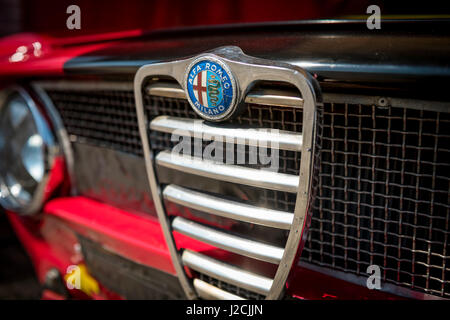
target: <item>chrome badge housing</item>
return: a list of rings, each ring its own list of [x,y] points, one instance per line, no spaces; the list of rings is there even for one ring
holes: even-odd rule
[[[212,55],[204,55],[194,60],[188,67],[185,74],[184,86],[187,98],[194,111],[203,118],[210,121],[220,121],[225,120],[233,116],[237,112],[238,98],[238,87],[234,76],[226,64],[218,58]]]

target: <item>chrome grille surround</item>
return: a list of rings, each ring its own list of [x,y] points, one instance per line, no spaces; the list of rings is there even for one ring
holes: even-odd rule
[[[298,188],[294,188],[297,195],[293,220],[285,247],[282,252],[277,270],[270,289],[266,294],[266,299],[273,299],[280,298],[284,291],[286,280],[292,264],[297,253],[297,249],[303,240],[303,232],[305,223],[308,218],[311,182],[312,158],[314,151],[314,144],[317,100],[321,101],[317,83],[313,78],[301,69],[292,66],[249,57],[243,54],[238,47],[222,47],[210,53],[225,62],[235,75],[242,93],[246,93],[251,85],[257,81],[279,81],[288,83],[296,87],[301,94],[303,104],[301,161]],[[150,145],[148,131],[149,122],[145,112],[143,86],[146,80],[152,77],[162,77],[166,76],[176,80],[184,88],[183,79],[186,68],[196,57],[190,59],[144,66],[139,69],[135,77],[134,86],[140,134],[141,136],[149,181],[158,215],[172,258],[178,276],[187,296],[194,299],[198,295],[183,269],[183,260],[175,244],[172,232],[174,227],[166,214],[163,202],[163,192],[156,178],[155,169],[155,164],[161,154],[153,154]],[[176,217],[173,224],[180,229],[192,226],[191,231],[199,228],[195,223],[190,223],[182,218]],[[236,250],[236,243],[229,243],[227,249]],[[211,231],[207,231],[216,237],[223,237],[223,234]],[[253,170],[249,168],[249,172]]]

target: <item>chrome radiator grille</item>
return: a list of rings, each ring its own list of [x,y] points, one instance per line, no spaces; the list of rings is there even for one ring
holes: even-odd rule
[[[182,60],[142,66],[133,78],[140,134],[143,144],[147,173],[159,219],[180,281],[188,298],[232,298],[238,296],[200,280],[196,272],[264,296],[269,300],[283,297],[287,279],[298,248],[303,242],[304,227],[308,214],[308,197],[310,193],[311,161],[314,148],[314,134],[317,104],[321,102],[320,90],[315,79],[301,69],[244,55],[240,48],[231,46],[218,48],[209,53]],[[190,117],[157,114],[152,116],[152,111],[160,109],[144,99],[147,94],[188,100],[204,119],[221,120],[215,124]],[[276,192],[291,193],[295,199],[294,211],[288,212],[262,206],[261,193],[264,189]],[[223,99],[216,95],[220,92],[211,82],[207,94],[219,104],[205,112],[199,110],[210,107],[203,105],[203,79],[200,65],[217,71],[218,81],[223,84]],[[299,175],[279,172],[277,150],[300,152]],[[152,145],[152,131],[172,134],[171,139],[180,142],[170,150],[157,151]],[[281,81],[293,95],[287,96],[267,87],[272,86]],[[199,94],[199,101],[192,101],[191,88]],[[210,141],[203,151],[199,139]],[[170,210],[173,205],[179,206],[181,210]],[[223,115],[214,117],[220,109]],[[284,130],[272,129],[280,125]],[[302,110],[298,119],[297,109]],[[287,130],[288,122],[293,126]],[[232,117],[238,121],[229,122]],[[285,169],[293,166],[283,165]],[[200,86],[195,85],[196,78]]]
[[[366,270],[369,265],[377,265],[381,267],[383,281],[441,297],[450,297],[449,211],[450,153],[450,113],[417,110],[402,108],[382,108],[372,105],[325,103],[318,194],[314,203],[314,211],[302,259],[314,264],[360,275],[367,276]]]
[[[245,256],[277,264],[279,260],[288,235],[287,231],[264,227],[259,231],[257,224],[249,228],[244,224],[233,222],[228,218],[218,219],[210,216],[203,219],[195,218],[197,209],[204,212],[209,208],[200,208],[208,195],[218,207],[224,204],[218,203],[224,199],[223,194],[204,189],[200,186],[193,189],[178,186],[172,182],[165,182],[161,172],[164,168],[162,155],[169,153],[179,141],[172,141],[170,133],[164,131],[164,122],[168,119],[172,121],[180,121],[184,119],[194,120],[199,118],[189,105],[186,99],[144,95],[144,109],[151,129],[149,133],[150,148],[155,156],[158,167],[157,172],[166,202],[166,207],[169,215],[174,211],[170,209],[174,203],[179,206],[177,211],[184,211],[183,207],[190,209],[191,214],[174,217],[172,224],[174,230],[208,243],[216,245],[220,248],[234,252],[235,248],[226,245],[221,241],[214,243],[211,238],[203,238],[199,235],[218,231],[226,242],[229,236],[234,236],[236,241],[249,240],[248,247],[261,245],[260,252],[250,250],[239,252]],[[237,128],[266,128],[287,131],[297,130],[302,131],[302,108],[274,107],[265,105],[247,104],[244,112],[237,118],[226,123]],[[201,264],[196,264],[191,261],[198,259],[206,264],[209,257],[185,249],[183,256],[183,262],[196,272],[195,285],[199,283],[206,283],[222,290],[239,298],[254,299],[263,299],[268,292],[272,281],[269,277],[247,273],[251,276],[257,277],[256,282],[263,283],[262,287],[256,287],[240,275],[240,280],[233,283],[234,279],[228,279],[222,275],[206,274],[201,269]],[[248,210],[260,210],[266,208],[275,214],[282,212],[287,215],[294,210],[296,199],[296,187],[290,192],[240,185],[239,189],[246,196],[229,195],[224,198],[239,205],[249,206],[240,208],[241,214]],[[286,174],[298,180],[300,157],[300,151],[286,150],[279,150],[279,168],[278,173]],[[235,161],[239,156],[242,152],[245,159],[249,159],[249,147],[240,150],[235,144],[233,149]],[[250,165],[246,164],[226,163],[233,166],[235,171],[239,167],[258,169],[262,168],[261,164]],[[211,141],[199,141],[202,153]],[[225,269],[231,267],[239,274],[241,269],[226,264]],[[196,196],[196,203],[189,203],[188,198]],[[220,144],[217,148],[225,150],[226,144]],[[218,181],[212,184],[224,184],[218,176]],[[281,229],[289,228],[288,224],[281,225]],[[251,191],[256,192],[256,196],[252,198]],[[275,239],[276,246],[270,242]],[[258,232],[265,234],[258,237]],[[179,196],[180,191],[184,197]],[[170,162],[169,157],[165,161]]]

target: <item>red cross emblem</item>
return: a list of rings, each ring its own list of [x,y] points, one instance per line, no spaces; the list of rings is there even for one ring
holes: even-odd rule
[[[198,100],[201,105],[204,105],[203,101],[203,97],[202,93],[205,92],[206,94],[207,90],[207,87],[202,85],[202,77],[204,72],[206,76],[206,72],[204,70],[197,75],[196,84],[193,85],[193,89],[197,94]]]

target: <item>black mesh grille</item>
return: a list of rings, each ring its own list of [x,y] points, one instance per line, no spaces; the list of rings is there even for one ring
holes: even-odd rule
[[[248,300],[264,300],[265,298],[264,296],[254,292],[244,289],[228,283],[222,281],[201,273],[198,273],[198,278],[203,281],[223,290]]]
[[[254,104],[247,104],[247,107],[242,114],[235,119],[227,122],[232,123],[253,126],[263,128],[270,128],[289,131],[301,132],[302,128],[302,120],[303,114],[301,108],[293,108],[270,106],[265,106]],[[144,95],[144,105],[150,120],[156,116],[163,115],[194,119],[201,119],[192,109],[186,99],[165,98],[156,96]]]
[[[383,281],[442,297],[450,297],[450,278],[448,237],[449,233],[450,131],[450,114],[399,108],[379,108],[375,106],[344,104],[325,104],[324,115],[319,183],[308,239],[303,252],[303,259],[315,264],[361,275],[367,276],[366,270],[369,265],[377,265],[381,268]]]
[[[105,147],[137,155],[142,157],[143,152],[139,134],[135,103],[133,91],[126,90],[122,91],[116,90],[46,90],[47,93],[53,102],[60,114],[66,129],[70,135],[76,136],[78,142],[85,142],[98,146]]]

